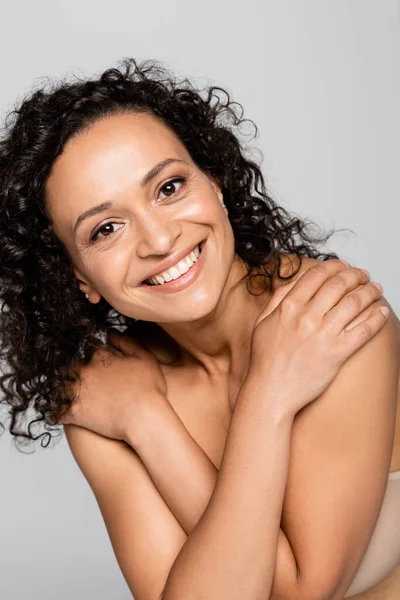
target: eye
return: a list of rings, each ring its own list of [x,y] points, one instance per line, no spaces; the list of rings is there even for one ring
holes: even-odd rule
[[[183,177],[178,177],[173,179],[172,179],[165,183],[160,189],[160,194],[164,189],[167,196],[168,197],[173,196],[176,192],[177,194],[176,188],[177,184],[180,184],[185,182],[187,180]]]
[[[107,222],[100,227],[92,234],[90,238],[90,242],[96,242],[99,238],[104,237],[108,237],[114,233],[115,233],[115,229],[113,229],[117,226],[123,226],[123,224],[119,223],[111,222]]]

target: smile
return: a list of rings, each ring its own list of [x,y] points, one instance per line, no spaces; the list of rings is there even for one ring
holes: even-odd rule
[[[150,283],[156,285],[161,285],[170,281],[175,280],[184,274],[196,263],[198,258],[200,254],[200,250],[199,245],[193,250],[185,257],[180,261],[168,269],[152,277],[145,281],[145,283]]]
[[[187,287],[196,280],[200,273],[204,262],[204,258],[206,242],[202,242],[183,259],[177,264],[158,275],[152,277],[147,280],[139,287],[144,288],[150,292],[158,292],[171,293],[179,291]]]

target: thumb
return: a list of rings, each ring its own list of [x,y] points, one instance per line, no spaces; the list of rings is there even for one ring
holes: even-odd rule
[[[121,352],[126,355],[139,357],[138,353],[142,348],[133,338],[126,334],[122,333],[117,330],[113,328],[109,328],[107,332],[107,342],[117,350]]]

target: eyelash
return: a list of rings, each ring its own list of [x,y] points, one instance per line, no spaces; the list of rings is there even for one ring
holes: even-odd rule
[[[119,224],[110,220],[109,222],[105,223],[98,228],[90,237],[89,243],[91,244],[99,241],[98,235],[104,227],[110,225]],[[160,187],[159,192],[164,188],[169,185],[177,182],[180,183],[186,183],[186,177],[177,177],[172,179],[171,179],[166,182]],[[180,187],[179,190],[171,194],[168,198],[177,195],[181,189]],[[109,235],[104,237],[110,237],[114,231]]]

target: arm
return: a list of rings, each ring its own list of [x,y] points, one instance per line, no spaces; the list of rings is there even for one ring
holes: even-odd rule
[[[239,597],[239,590],[233,587],[235,582],[242,586],[241,599],[266,598],[272,582],[274,561],[289,451],[291,420],[276,420],[260,411],[255,415],[253,410],[255,394],[261,399],[261,391],[247,388],[247,395],[243,395],[240,405],[241,418],[237,424],[248,423],[255,440],[261,443],[251,445],[257,456],[249,454],[250,445],[245,446],[239,437],[236,453],[240,462],[234,470],[228,465],[226,471],[226,485],[233,484],[238,469],[247,480],[254,479],[260,489],[249,495],[242,486],[242,504],[246,503],[255,512],[249,513],[236,503],[241,499],[234,493],[230,507],[225,504],[224,514],[217,515],[217,536],[220,540],[220,549],[228,560],[220,560],[213,540],[211,552],[203,551],[200,563],[203,569],[210,566],[210,559],[217,560],[219,572],[205,581],[205,588],[196,580],[189,580],[189,590],[182,590],[168,584],[188,539],[156,488],[138,455],[123,442],[103,437],[90,430],[73,425],[65,425],[69,445],[78,464],[94,492],[103,517],[119,564],[131,591],[138,600],[156,600],[172,596],[174,600],[197,598],[199,593],[205,590],[207,599],[227,597],[231,600]],[[256,516],[260,513],[272,535],[265,535]],[[248,535],[248,542],[242,552],[242,537]],[[264,460],[267,469],[267,474],[259,472]],[[260,501],[261,496],[271,497],[270,503]],[[269,433],[267,443],[259,433]],[[239,551],[235,557],[232,542]],[[269,494],[269,486],[273,486],[274,494]],[[243,564],[243,556],[252,562]],[[248,564],[254,565],[250,576]],[[245,518],[236,519],[242,511]],[[150,420],[154,419],[155,412],[150,413]],[[198,578],[203,574],[196,568]],[[226,566],[233,572],[225,573]],[[266,427],[260,428],[260,419]],[[148,419],[143,425],[147,428]]]
[[[160,403],[151,426],[146,429],[142,428],[142,435],[147,432],[151,439],[157,439],[157,444],[149,443],[144,440],[139,445],[141,458],[157,489],[184,531],[189,535],[205,510],[213,492],[218,474],[218,469],[194,440],[170,405],[164,404],[163,410]],[[400,583],[400,566],[375,586],[369,590],[351,597],[351,600],[397,600]],[[290,545],[284,533],[280,528],[278,547],[287,548],[290,553]],[[287,583],[275,577],[274,584],[275,592]],[[285,554],[282,550],[277,559],[285,561]],[[280,574],[286,578],[286,571],[281,567]],[[137,433],[134,440],[138,439]]]
[[[339,404],[334,395],[334,385],[330,386],[331,404],[326,397],[323,411],[319,411],[316,403],[313,414],[306,408],[295,422],[294,432],[303,428],[302,433],[297,433],[299,455],[304,457],[304,464],[300,470],[301,461],[290,462],[290,477],[300,477],[306,488],[314,479],[316,487],[325,485],[314,476],[312,469],[304,470],[311,464],[307,457],[313,455],[313,464],[317,472],[324,473],[324,458],[320,467],[313,447],[307,448],[306,435],[313,445],[318,439],[318,432],[323,431],[330,454],[326,458],[337,463],[338,475],[344,484],[339,491],[334,477],[330,497],[338,496],[338,503],[331,501],[327,508],[326,517],[320,506],[324,501],[317,490],[313,491],[308,486],[308,493],[303,490],[309,501],[304,500],[296,513],[302,489],[301,485],[286,491],[293,510],[292,518],[284,523],[285,531],[280,528],[273,592],[272,597],[293,598],[301,597],[296,586],[296,563],[289,535],[291,530],[295,537],[298,528],[303,539],[311,541],[298,549],[298,555],[306,553],[315,566],[316,574],[323,578],[325,568],[327,573],[326,580],[332,584],[332,573],[327,572],[333,564],[333,578],[345,577],[341,594],[334,597],[341,598],[350,584],[364,553],[373,530],[374,520],[379,512],[383,486],[382,473],[386,478],[385,465],[376,465],[376,472],[370,470],[371,457],[377,458],[381,456],[386,464],[390,449],[393,400],[393,384],[398,374],[398,364],[396,369],[396,359],[398,355],[394,343],[395,315],[384,328],[368,345],[363,358],[358,351],[359,360],[354,362],[345,379],[343,373],[335,392],[343,396],[343,404],[336,413],[342,423],[340,409],[348,410],[348,406],[354,399],[346,400],[346,394],[357,381],[366,388],[358,391],[364,409],[368,406],[364,399],[372,389],[376,389],[369,402],[376,402],[378,422],[366,411],[365,415],[379,427],[387,426],[387,435],[375,428],[374,441],[385,440],[386,447],[376,449],[371,443],[365,449],[361,447],[360,455],[353,454],[358,472],[363,471],[379,482],[372,490],[372,506],[366,508],[362,514],[349,515],[349,521],[341,524],[345,529],[342,535],[347,536],[347,547],[337,548],[334,543],[336,532],[332,530],[333,542],[331,546],[334,552],[332,564],[329,551],[330,543],[326,536],[315,540],[315,529],[326,533],[326,529],[319,519],[335,519],[336,513],[347,513],[349,496],[354,497],[353,473],[348,472],[349,482],[346,487],[344,475],[346,471],[340,462],[341,458],[339,447],[326,436],[327,429],[320,419],[326,419],[328,423],[333,415],[329,411]],[[165,499],[165,490],[169,487],[169,496],[173,501],[167,503],[188,534],[193,529],[212,494],[217,475],[217,470],[193,440],[175,414],[183,433],[179,436],[180,446],[175,444],[176,437],[170,428],[171,436],[166,440],[167,428],[161,426],[156,438],[162,446],[144,444],[139,452],[155,483]],[[175,465],[175,473],[179,473],[181,478],[179,484],[168,471],[168,477],[164,476],[163,460]],[[341,427],[341,443],[348,434],[350,443],[354,437],[354,428],[347,431]],[[363,373],[369,373],[377,385],[373,386],[371,381],[355,373],[361,366]],[[358,488],[361,502],[365,494],[371,496],[371,490]],[[308,578],[310,588],[316,585],[318,579]],[[303,574],[310,570],[302,559]],[[367,592],[357,597],[368,599],[371,595]],[[353,456],[346,450],[347,464]],[[346,561],[356,551],[356,560]],[[191,489],[190,503],[185,493]],[[194,493],[196,489],[201,489],[201,497]],[[288,500],[285,499],[284,509],[288,510]],[[184,449],[184,439],[191,442]],[[355,502],[353,511],[360,513]],[[304,507],[300,524],[298,516]],[[333,436],[339,434],[333,427]],[[157,474],[157,460],[159,464],[159,473]],[[185,454],[187,462],[181,460]],[[311,520],[307,516],[307,512],[312,516]],[[374,368],[369,367],[368,360]],[[376,368],[377,363],[383,366]],[[346,509],[341,507],[341,501]]]
[[[258,600],[267,598],[271,588],[274,570],[281,512],[288,467],[292,421],[290,416],[279,418],[265,410],[266,396],[270,394],[278,395],[277,386],[273,383],[270,388],[263,382],[262,386],[250,379],[246,383],[239,394],[229,430],[224,454],[214,491],[206,509],[190,534],[173,565],[167,580],[163,595],[164,600],[187,598]]]

